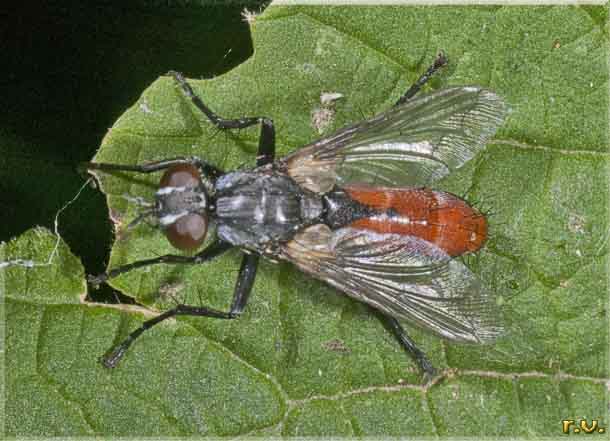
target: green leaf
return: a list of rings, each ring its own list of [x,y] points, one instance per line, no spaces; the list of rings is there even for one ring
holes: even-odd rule
[[[130,317],[143,308],[125,308],[132,313],[121,313],[120,308],[83,303],[86,289],[82,265],[64,243],[44,229],[35,229],[0,247],[0,261],[15,263],[16,259],[30,260],[34,266],[10,265],[0,270],[0,284],[6,303],[7,434],[14,436],[78,436],[99,434],[112,435],[182,435],[190,433],[235,435],[278,423],[284,412],[285,401],[275,381],[225,348],[205,338],[186,324],[175,323],[150,332],[151,341],[131,353],[126,368],[109,372],[97,360],[113,343],[118,331],[135,327],[138,323]],[[58,251],[49,265],[48,259],[56,245]]]
[[[217,113],[227,118],[261,114],[275,119],[279,156],[319,137],[319,128],[312,120],[324,91],[342,93],[325,133],[388,108],[443,49],[451,65],[431,82],[431,88],[468,84],[485,85],[503,96],[513,109],[510,117],[487,150],[440,186],[492,210],[490,239],[481,253],[463,259],[498,296],[508,333],[493,346],[458,346],[412,328],[411,333],[446,378],[424,388],[414,364],[366,307],[301,274],[288,264],[261,264],[250,304],[241,319],[233,321],[182,318],[159,325],[140,338],[115,370],[103,370],[96,359],[147,318],[179,301],[228,310],[241,256],[237,251],[204,266],[153,266],[113,279],[110,284],[148,308],[81,304],[82,276],[70,286],[73,271],[13,267],[5,269],[7,336],[8,433],[15,435],[241,435],[474,436],[547,436],[561,433],[561,419],[598,419],[603,427],[607,422],[608,342],[607,298],[608,212],[608,35],[603,8],[554,7],[350,8],[271,7],[252,24],[255,56],[229,73],[209,81],[190,80],[195,92]],[[198,155],[226,170],[254,165],[259,129],[220,134],[166,76],[153,83],[107,134],[94,161],[132,164],[183,155]],[[143,224],[128,233],[125,228],[138,212],[123,196],[152,198],[159,175],[99,174],[117,232],[109,267],[174,252],[160,231]],[[33,243],[52,243],[52,237],[31,239],[31,234],[1,250],[6,260],[25,256]],[[49,245],[32,257],[47,257]],[[33,402],[38,412],[26,411]]]

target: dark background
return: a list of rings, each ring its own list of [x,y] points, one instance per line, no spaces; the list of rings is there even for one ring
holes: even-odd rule
[[[253,53],[249,29],[242,16],[244,8],[259,12],[264,6],[265,1],[231,2],[132,2],[112,1],[102,2],[62,1],[19,5],[0,12],[0,51],[3,66],[0,83],[0,241],[7,241],[37,224],[52,229],[56,212],[75,196],[85,179],[76,172],[77,163],[92,159],[106,131],[157,77],[171,70],[178,70],[193,78],[209,78],[224,73],[247,59]],[[86,188],[78,200],[63,212],[59,221],[59,232],[74,253],[81,258],[88,274],[97,274],[105,269],[112,240],[112,232],[104,196],[96,189]],[[96,295],[99,299],[112,298],[107,288]]]

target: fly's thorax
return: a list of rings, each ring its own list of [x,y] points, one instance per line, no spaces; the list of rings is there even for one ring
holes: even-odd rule
[[[303,189],[290,177],[281,173],[270,171],[265,169],[246,172],[237,172],[226,174],[217,180],[215,191],[215,217],[218,223],[217,235],[223,240],[258,252],[264,252],[270,244],[289,240],[305,225],[310,225],[321,216],[323,209],[321,197]]]
[[[172,245],[183,250],[195,250],[204,242],[207,231],[209,206],[207,193],[199,171],[196,167],[190,164],[179,164],[168,169],[161,179],[159,188],[155,194],[155,214],[159,224]]]

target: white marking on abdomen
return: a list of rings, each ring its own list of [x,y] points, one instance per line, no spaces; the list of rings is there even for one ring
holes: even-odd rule
[[[411,219],[406,216],[402,215],[394,216],[389,216],[385,213],[381,214],[375,215],[370,217],[370,219],[381,222],[388,222],[408,225],[412,223]]]

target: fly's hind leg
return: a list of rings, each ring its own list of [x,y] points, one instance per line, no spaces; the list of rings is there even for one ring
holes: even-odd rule
[[[220,129],[240,129],[249,127],[257,124],[261,124],[261,128],[257,158],[257,166],[265,165],[274,161],[275,151],[275,130],[273,122],[270,118],[264,117],[245,117],[234,119],[228,119],[221,117],[211,110],[194,92],[192,88],[181,73],[172,71],[169,73],[180,86],[183,92],[193,103],[214,125]]]
[[[120,343],[105,354],[100,360],[106,368],[115,368],[133,342],[147,330],[171,317],[180,316],[191,316],[208,317],[222,319],[234,319],[240,316],[246,305],[250,295],[255,278],[258,259],[258,255],[251,254],[244,256],[234,291],[233,300],[229,311],[222,311],[212,308],[204,306],[192,306],[180,304],[152,319],[143,322],[141,326],[133,331]]]
[[[414,96],[423,86],[438,70],[446,65],[448,61],[446,56],[442,52],[437,55],[437,57],[434,62],[418,79],[399,99],[395,104],[395,106],[402,104]]]
[[[423,351],[417,347],[414,341],[409,336],[399,322],[393,317],[376,311],[383,322],[396,337],[406,351],[414,360],[420,368],[425,374],[428,379],[434,378],[437,372]]]

